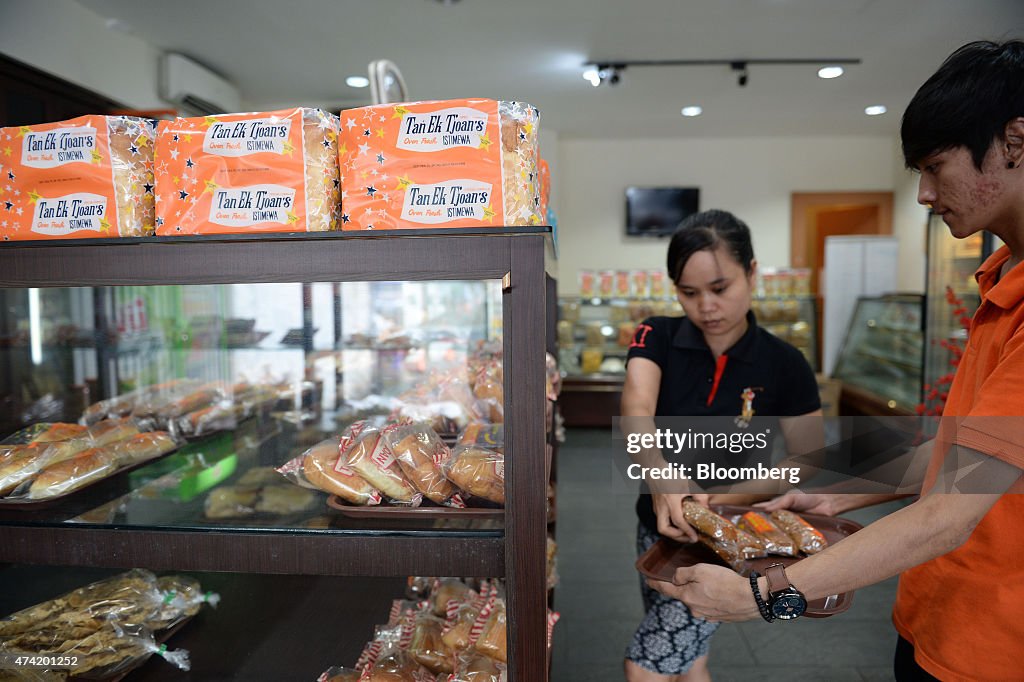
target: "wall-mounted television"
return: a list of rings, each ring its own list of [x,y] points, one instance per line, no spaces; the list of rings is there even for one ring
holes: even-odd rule
[[[669,187],[627,187],[626,192],[626,236],[644,236],[659,237],[671,235],[683,219],[699,211],[699,188]]]

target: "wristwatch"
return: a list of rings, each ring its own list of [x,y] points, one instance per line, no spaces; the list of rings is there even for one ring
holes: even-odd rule
[[[800,617],[805,611],[807,607],[807,601],[803,594],[792,585],[786,575],[783,564],[777,563],[771,565],[765,569],[765,575],[767,579],[769,596],[767,603],[769,610],[774,617],[783,620],[791,620]]]

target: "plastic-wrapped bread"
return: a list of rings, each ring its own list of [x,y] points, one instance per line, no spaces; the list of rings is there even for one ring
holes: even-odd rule
[[[437,504],[445,504],[458,492],[441,471],[441,467],[451,456],[448,448],[427,424],[412,424],[392,425],[382,430],[381,435],[394,454],[396,460],[407,480],[426,497]]]
[[[89,428],[87,434],[94,446],[101,447],[129,439],[139,434],[138,424],[129,419],[107,419],[96,423]]]
[[[305,452],[297,464],[305,481],[316,488],[331,493],[352,504],[363,506],[381,504],[381,493],[351,468],[344,466],[338,467],[340,437],[335,437],[318,443]],[[297,480],[286,471],[287,464],[280,471],[290,480]]]
[[[541,224],[538,137],[539,114],[535,108],[525,103],[477,99],[378,105],[342,111],[339,153],[342,186],[344,191],[342,229],[351,230],[528,225]]]
[[[43,499],[67,493],[107,476],[117,469],[117,460],[111,447],[88,449],[77,454],[72,458],[47,467],[35,477],[28,491],[28,498],[33,499]]]
[[[128,466],[164,455],[176,449],[180,445],[169,433],[161,431],[153,431],[139,434],[113,445],[111,449],[118,466]]]
[[[459,656],[455,672],[452,676],[448,677],[446,682],[506,682],[507,669],[505,665],[485,655],[472,651],[463,653]]]
[[[765,548],[769,553],[788,556],[795,556],[797,552],[797,544],[780,527],[769,518],[760,512],[752,511],[743,514],[737,523],[740,528],[758,537],[763,543]]]
[[[691,500],[685,500],[682,505],[684,518],[687,523],[696,529],[699,533],[712,539],[730,544],[734,544],[738,541],[736,525],[707,508]]]
[[[477,446],[503,453],[504,449],[504,424],[491,424],[475,422],[467,425],[459,435],[456,442],[456,446]]]
[[[477,651],[503,663],[507,663],[507,634],[505,602],[501,599],[496,599],[481,611],[478,621],[485,619],[482,631],[474,644]]]
[[[152,234],[154,227],[154,182],[153,151],[154,131],[151,120],[130,117],[90,115],[60,122],[0,129],[0,138],[7,141],[4,164],[7,209],[0,231],[5,239],[24,240],[143,236]]]
[[[340,194],[337,161],[338,117],[318,109],[300,108],[269,112],[226,114],[201,118],[182,118],[160,122],[157,140],[157,235],[325,231],[337,228]]]
[[[778,510],[771,513],[772,518],[785,533],[796,542],[798,549],[807,554],[814,554],[824,549],[828,544],[824,535],[800,516],[788,510]]]
[[[504,455],[482,447],[471,446],[456,449],[449,460],[442,467],[447,478],[462,490],[472,496],[481,498],[496,504],[505,505]]]
[[[40,443],[24,445],[11,446],[0,459],[0,495],[7,495],[41,471],[47,462],[46,455],[50,444]]]
[[[444,617],[448,614],[449,602],[464,603],[476,597],[476,595],[471,588],[460,580],[453,578],[446,578],[441,580],[435,585],[431,597],[431,606],[432,612],[435,616]]]
[[[350,449],[339,457],[336,468],[346,466],[353,470],[391,501],[396,503],[418,506],[423,497],[404,476],[385,440],[380,437],[380,432],[369,428]]]
[[[434,616],[427,614],[419,614],[416,618],[411,641],[407,650],[413,659],[433,673],[452,673],[454,669],[454,654],[450,647],[443,641],[442,634],[445,622]]]

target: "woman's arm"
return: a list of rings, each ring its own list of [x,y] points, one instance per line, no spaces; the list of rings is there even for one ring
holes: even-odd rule
[[[622,425],[624,433],[656,433],[655,417],[662,375],[661,369],[654,361],[640,357],[634,357],[629,360],[621,400]],[[682,502],[686,496],[694,497],[706,504],[706,495],[689,495],[681,491],[681,481],[665,482],[657,480],[646,480],[651,491],[654,508],[658,521],[658,532],[667,537],[684,542],[693,542],[697,540],[696,531],[683,519]],[[658,448],[648,448],[630,456],[634,462],[650,468],[665,468],[668,464]]]

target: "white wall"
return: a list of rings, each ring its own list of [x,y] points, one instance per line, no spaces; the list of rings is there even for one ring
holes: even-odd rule
[[[167,108],[157,94],[156,76],[159,50],[139,38],[107,27],[106,20],[72,0],[3,0],[0,4],[0,52],[135,109]]]
[[[577,273],[580,268],[664,268],[667,240],[624,237],[624,189],[631,185],[665,185],[700,186],[702,209],[721,208],[732,211],[752,228],[756,256],[763,266],[785,266],[789,265],[790,201],[791,192],[830,191],[889,191],[895,189],[894,139],[886,137],[833,137],[763,138],[739,138],[606,140],[562,139],[559,145],[559,171],[555,181],[559,189],[559,293],[573,294],[578,292]],[[900,238],[911,239],[912,220],[900,217],[909,234]]]
[[[893,232],[900,240],[898,282],[899,291],[911,293],[924,293],[926,274],[926,244],[928,211],[925,207],[917,203],[918,175],[906,169],[897,142],[895,146]]]

